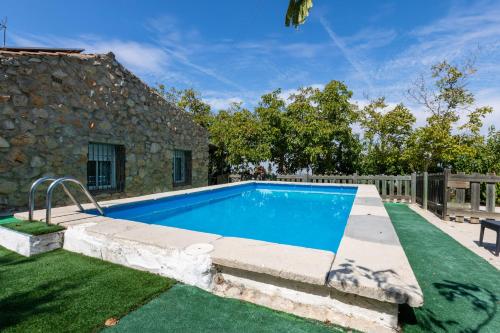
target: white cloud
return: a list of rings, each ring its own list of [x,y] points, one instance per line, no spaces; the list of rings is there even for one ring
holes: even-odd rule
[[[363,67],[360,62],[358,62],[355,55],[344,42],[331,28],[329,23],[324,17],[320,17],[320,22],[323,27],[333,42],[340,50],[346,59],[360,76],[365,83],[368,87],[370,91],[374,90],[370,79],[367,71]]]
[[[169,55],[161,48],[151,44],[132,41],[125,41],[117,39],[105,40],[95,36],[81,36],[74,38],[70,38],[55,36],[41,36],[31,35],[21,36],[14,34],[11,37],[16,45],[21,46],[31,46],[60,47],[83,48],[88,53],[102,53],[113,52],[121,63],[134,72],[141,74],[161,73],[168,67],[171,61]]]
[[[390,44],[394,41],[397,36],[396,30],[390,29],[380,29],[372,27],[362,29],[355,34],[344,38],[345,42],[353,46],[356,51],[363,51],[372,50],[376,48],[380,48],[386,46]]]
[[[414,43],[403,52],[387,63],[383,69],[385,73],[391,72],[396,73],[401,72],[406,73],[422,66],[428,66],[444,59],[451,61],[459,61],[471,56],[477,55],[484,51],[492,52],[499,49],[500,43],[498,36],[500,29],[500,8],[497,3],[493,5],[481,2],[474,6],[468,6],[464,8],[452,10],[447,16],[429,24],[415,29],[408,34],[415,39]],[[497,51],[495,58],[500,58]]]
[[[283,43],[282,41],[274,39],[263,39],[263,40],[239,42],[233,45],[228,44],[227,49],[235,48],[247,52],[251,52],[255,55],[263,55],[268,56],[280,54],[296,58],[300,58],[309,59],[317,57],[332,49],[331,44],[323,42],[316,43],[308,42],[301,42]]]
[[[409,31],[403,36],[409,43],[405,50],[392,56],[388,53],[382,54],[387,60],[383,62],[372,60],[370,66],[370,77],[373,81],[375,89],[373,96],[382,95],[391,100],[399,100],[410,106],[417,118],[417,124],[421,125],[425,123],[427,115],[420,106],[416,105],[405,96],[405,92],[418,75],[423,74],[428,77],[430,70],[430,66],[445,59],[456,64],[462,63],[470,58],[476,58],[475,67],[479,70],[470,80],[468,87],[476,96],[478,105],[492,105],[496,111],[485,119],[485,128],[489,125],[494,124],[498,126],[500,119],[498,98],[494,95],[500,91],[500,83],[498,79],[500,72],[498,64],[500,60],[500,40],[498,36],[500,29],[500,7],[498,2],[490,1],[480,1],[472,5],[453,8],[444,17]],[[431,77],[428,82],[433,82]]]
[[[498,36],[500,29],[500,7],[498,1],[476,1],[471,5],[453,8],[443,17],[407,32],[401,30],[377,28],[375,21],[369,22],[358,31],[350,35],[338,35],[332,25],[324,17],[308,22],[312,26],[317,25],[327,33],[320,39],[307,40],[297,35],[269,34],[259,39],[235,39],[222,36],[218,39],[209,39],[193,26],[168,15],[159,16],[148,21],[145,26],[148,31],[146,41],[110,38],[92,35],[80,35],[69,38],[57,36],[40,36],[29,34],[11,35],[19,46],[83,47],[89,52],[114,52],[120,62],[150,83],[159,82],[180,88],[192,87],[200,91],[205,100],[216,110],[227,107],[230,103],[243,101],[247,108],[257,104],[261,95],[279,87],[283,87],[282,97],[287,98],[298,89],[290,89],[314,82],[313,86],[323,88],[323,84],[317,83],[330,79],[324,75],[336,75],[330,78],[345,81],[355,93],[355,98],[386,96],[387,100],[395,103],[404,102],[415,112],[419,124],[424,124],[426,116],[421,107],[412,104],[405,96],[405,91],[416,76],[429,70],[430,65],[445,58],[458,62],[471,54],[477,55],[478,74],[472,78],[469,88],[475,93],[479,105],[492,105],[496,112],[487,118],[485,123],[500,126],[500,102],[496,95],[500,89],[500,40]],[[396,41],[400,42],[395,48],[391,47]],[[342,67],[343,58],[348,62]],[[402,52],[400,46],[407,46]]]
[[[149,73],[161,72],[167,67],[170,61],[169,56],[160,48],[151,45],[128,41],[112,40],[110,41],[102,41],[87,47],[89,51],[99,53],[111,50],[125,66],[144,72],[151,72]]]
[[[220,98],[213,97],[211,98],[203,98],[204,102],[205,102],[210,105],[212,109],[214,112],[218,112],[220,110],[227,109],[231,104],[236,103],[244,103],[243,99],[242,99],[238,97]]]
[[[199,74],[210,77],[226,85],[243,91],[242,86],[221,74],[214,68],[205,64],[200,64],[192,60],[192,54],[200,49],[203,42],[199,41],[199,34],[194,28],[181,28],[176,19],[169,16],[162,17],[148,21],[147,27],[151,32],[152,42],[139,42],[132,40],[106,39],[99,36],[80,35],[75,37],[50,36],[46,35],[42,36],[31,34],[13,35],[13,39],[16,45],[22,46],[31,45],[37,45],[51,47],[61,47],[84,48],[87,53],[102,53],[113,52],[126,67],[134,72],[151,80],[162,81],[174,79],[176,83],[194,83],[188,77],[187,68]],[[162,82],[169,84],[174,82]]]
[[[476,105],[477,107],[486,106],[491,106],[494,112],[485,117],[484,122],[485,125],[482,132],[486,133],[489,126],[491,125],[495,126],[497,130],[500,130],[500,97],[498,93],[498,89],[487,88],[489,89],[484,89],[480,91],[476,94],[476,98],[477,102]]]

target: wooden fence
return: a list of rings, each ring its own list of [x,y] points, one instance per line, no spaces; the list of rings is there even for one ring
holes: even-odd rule
[[[296,182],[329,183],[344,184],[371,184],[375,185],[383,200],[395,201],[415,202],[415,194],[413,189],[415,188],[416,174],[410,175],[360,175],[355,174],[351,175],[277,175],[277,181]]]
[[[496,211],[496,189],[497,183],[500,183],[500,177],[493,175],[471,174],[460,173],[452,174],[448,169],[441,173],[431,174],[425,173],[417,175],[416,190],[416,202],[426,209],[430,210],[443,219],[448,220],[453,217],[457,222],[463,222],[464,218],[468,218],[471,223],[477,223],[480,218],[489,218],[500,219],[500,212]],[[484,200],[482,200],[482,192],[484,195]],[[480,204],[484,202],[484,207]],[[482,187],[485,191],[481,191]]]
[[[500,209],[496,211],[496,192],[497,184],[500,183],[500,177],[493,174],[472,174],[459,173],[455,174],[448,174],[446,191],[447,207],[443,218],[448,219],[453,216],[456,221],[462,222],[464,218],[469,217],[471,222],[477,222],[481,218],[487,218],[500,219]]]
[[[423,208],[431,211],[442,218],[444,218],[447,214],[446,209],[447,211],[447,179],[449,175],[448,170],[447,172],[430,174],[426,172],[416,175],[416,203],[420,204]]]

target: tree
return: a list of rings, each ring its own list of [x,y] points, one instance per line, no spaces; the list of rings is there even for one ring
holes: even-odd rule
[[[289,165],[288,161],[289,157],[288,143],[287,139],[289,135],[289,130],[290,130],[285,101],[280,96],[282,90],[278,89],[262,96],[261,100],[255,110],[257,116],[260,120],[269,141],[270,149],[270,157],[269,161],[275,164],[277,168],[277,172],[281,174],[287,173],[289,169]]]
[[[379,98],[363,108],[360,122],[364,132],[365,155],[363,158],[363,172],[369,174],[401,174],[407,172],[409,168],[406,162],[403,158],[403,153],[406,148],[407,141],[413,131],[413,126],[416,120],[411,111],[402,104],[398,104],[392,110],[386,111],[387,105],[384,98]]]
[[[287,142],[289,171],[294,171],[305,168],[315,173],[351,173],[356,171],[359,153],[361,147],[358,137],[352,133],[352,125],[358,115],[353,105],[349,101],[353,93],[347,89],[346,85],[338,81],[331,81],[321,90],[309,87],[299,89],[297,93],[292,95],[286,112],[288,131]]]
[[[328,148],[325,154],[320,155],[316,162],[315,173],[335,173],[350,174],[356,172],[359,167],[359,160],[361,149],[361,144],[358,135],[354,134],[352,129],[354,123],[358,120],[359,116],[358,110],[350,101],[353,93],[348,88],[345,84],[339,81],[333,80],[328,83],[321,92],[316,95],[315,103],[317,103],[318,112],[325,117],[328,122],[332,127],[332,131],[329,140],[324,143]]]
[[[304,23],[309,14],[309,12],[313,5],[313,0],[290,0],[289,3],[285,18],[285,24],[288,28],[291,25],[297,28],[299,25]]]
[[[495,172],[496,174],[500,174],[500,131],[496,130],[494,126],[491,126],[487,137],[484,151],[485,159],[485,165],[484,172]]]
[[[475,100],[473,94],[468,90],[467,85],[468,78],[476,72],[470,60],[463,66],[452,65],[445,60],[431,67],[431,76],[434,81],[434,85],[428,86],[422,75],[408,91],[409,96],[418,103],[422,105],[430,115],[427,119],[427,123],[425,127],[417,129],[409,139],[408,148],[405,154],[413,168],[420,171],[439,171],[446,167],[459,166],[461,170],[465,163],[455,164],[456,159],[470,159],[470,156],[477,156],[477,145],[472,144],[471,138],[478,135],[484,116],[493,110],[489,107],[473,108]],[[457,130],[469,130],[474,135],[470,136],[457,135],[453,133],[457,121],[464,116],[468,116],[468,123]]]
[[[214,118],[209,130],[211,141],[217,148],[216,154],[225,159],[228,164],[234,169],[238,171],[248,170],[251,165],[255,166],[261,162],[269,159],[271,155],[268,138],[265,134],[263,123],[258,118],[256,114],[242,107],[240,103],[234,103],[226,110],[221,110]]]
[[[208,128],[213,118],[210,105],[204,102],[203,101],[199,92],[191,88],[180,90],[172,87],[167,91],[164,85],[160,84],[156,90],[169,102],[192,115],[195,122],[204,128]]]
[[[431,117],[427,125],[416,129],[409,137],[402,157],[408,164],[411,171],[441,171],[444,167],[449,167],[455,155],[457,142],[455,137],[451,134],[451,124],[448,122],[439,122],[435,117]]]

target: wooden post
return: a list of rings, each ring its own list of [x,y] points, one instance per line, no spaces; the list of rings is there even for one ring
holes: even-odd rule
[[[486,208],[487,212],[495,212],[496,194],[496,183],[487,183],[486,186]]]
[[[428,196],[428,173],[426,170],[423,175],[423,205],[423,209],[427,210],[428,206],[427,204]]]
[[[382,199],[385,199],[386,198],[387,188],[387,180],[384,178],[382,178]]]
[[[402,194],[402,180],[400,179],[395,180],[397,181],[397,195],[399,199],[398,199],[399,201]]]
[[[465,188],[456,188],[456,196],[457,204],[458,204],[460,208],[464,208],[465,201],[465,197],[466,191],[465,193]],[[461,175],[465,175],[465,172],[459,172],[456,174]]]
[[[352,183],[354,184],[358,184],[358,175],[356,171],[353,175]]]
[[[472,213],[470,217],[470,223],[476,224],[479,223],[479,217],[474,215],[474,212],[476,212],[480,210],[480,182],[478,181],[472,181],[472,179],[470,183],[471,195],[471,207]],[[474,173],[473,175],[478,175],[478,173]]]
[[[408,202],[410,197],[410,190],[409,185],[410,187],[410,181],[406,180],[404,182],[404,191],[405,201]]]
[[[392,201],[394,194],[394,181],[395,180],[391,179],[389,181],[389,199]]]
[[[448,200],[449,196],[448,192],[448,183],[450,172],[449,168],[444,170],[443,179],[443,201],[442,206],[443,204],[442,215],[442,219],[448,221],[449,219],[447,208]]]
[[[480,207],[480,182],[475,181],[471,181],[470,185],[471,193],[471,210],[474,211],[479,211]],[[478,173],[474,173],[475,176]]]
[[[417,176],[416,172],[413,172],[411,176],[411,203],[415,204],[416,202],[416,194],[417,180]]]

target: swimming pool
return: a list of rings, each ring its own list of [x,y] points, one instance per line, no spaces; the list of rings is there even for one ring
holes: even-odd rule
[[[105,215],[109,217],[217,234],[227,237],[239,237],[337,252],[356,194],[357,187],[336,186],[292,185],[261,183],[251,183],[242,185],[173,196],[162,199],[115,206],[105,209]]]

